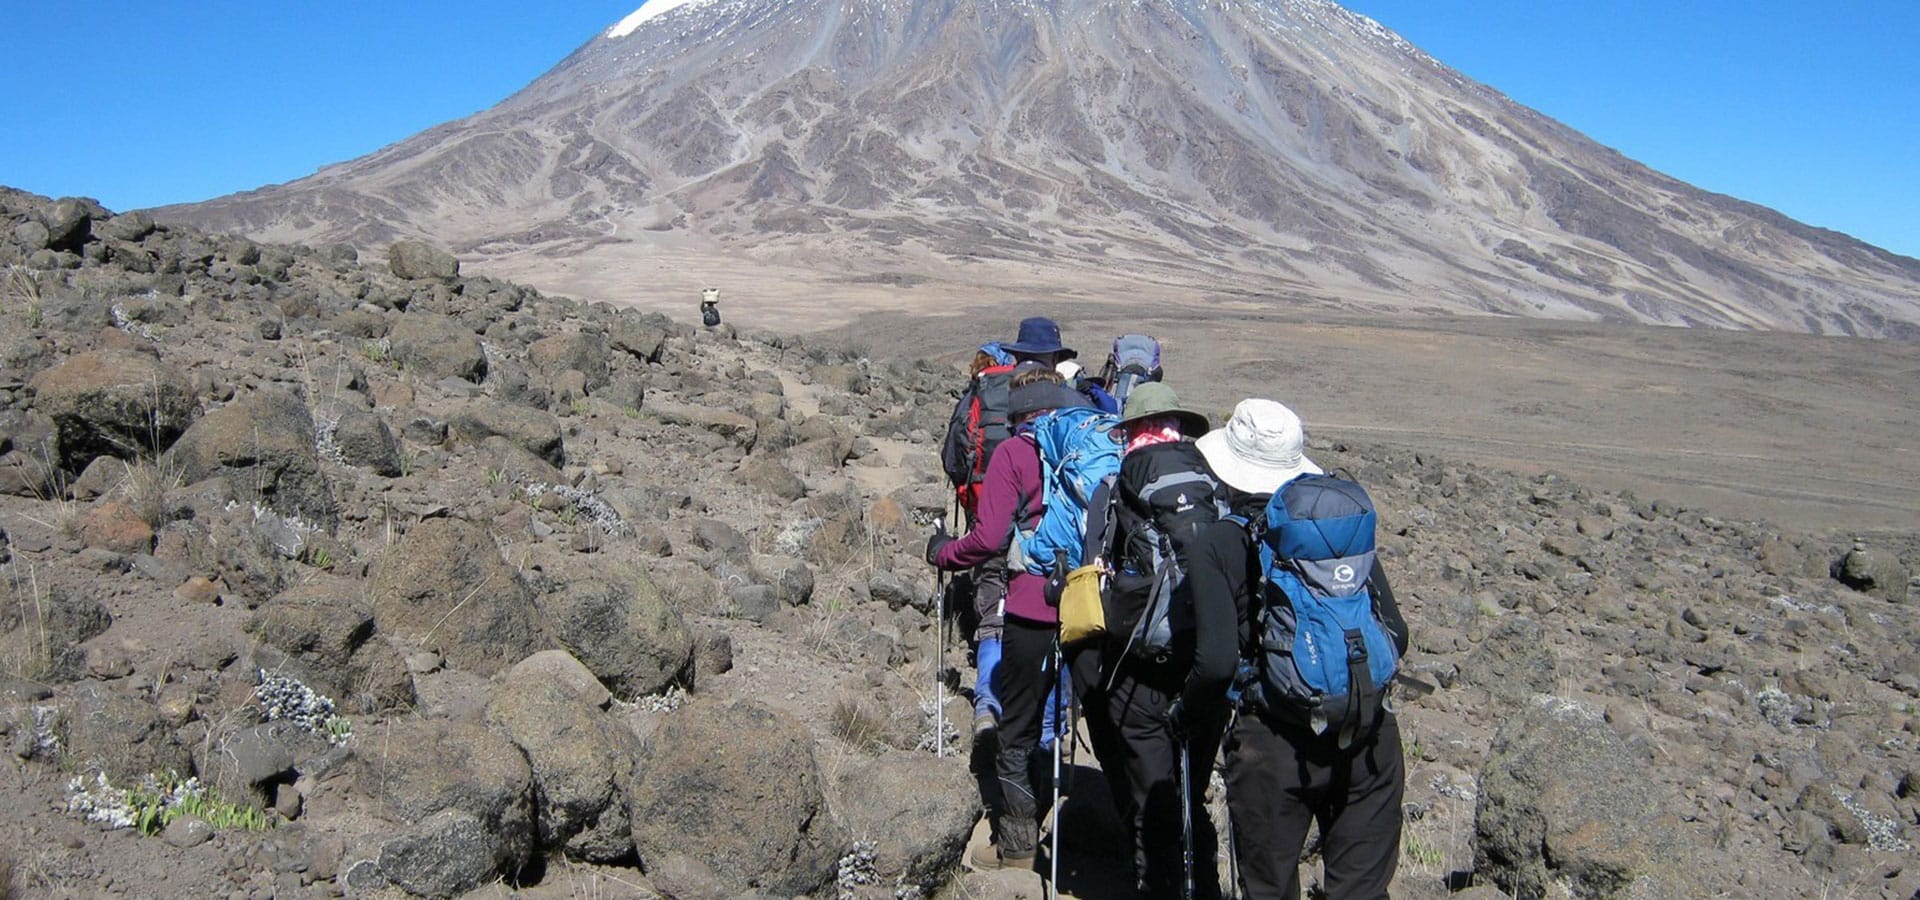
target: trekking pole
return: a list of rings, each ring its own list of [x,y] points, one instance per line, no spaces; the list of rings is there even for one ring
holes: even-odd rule
[[[944,735],[944,655],[946,618],[945,613],[946,592],[945,588],[946,572],[936,569],[936,604],[937,616],[934,637],[936,648],[934,675],[936,694],[934,743],[937,758],[944,758]],[[944,530],[944,520],[936,516],[935,525],[936,532]]]
[[[1182,897],[1186,900],[1194,900],[1195,894],[1193,825],[1191,811],[1190,756],[1185,736],[1177,736],[1180,786],[1179,790],[1183,828],[1182,843],[1184,875]]]
[[[1239,866],[1232,811],[1230,804],[1226,809],[1225,830],[1229,884],[1222,895],[1230,900],[1238,900],[1242,895],[1240,866]],[[1237,708],[1229,722],[1228,733],[1231,734],[1237,722],[1238,714]]]
[[[1066,799],[1061,776],[1062,738],[1058,730],[1065,715],[1062,708],[1061,674],[1063,670],[1063,656],[1056,629],[1053,651],[1052,703],[1054,708],[1054,732],[1052,736],[1052,775],[1054,794],[1050,829],[1052,846],[1049,859],[1048,896],[1058,899],[1058,868],[1060,852],[1060,815]]]

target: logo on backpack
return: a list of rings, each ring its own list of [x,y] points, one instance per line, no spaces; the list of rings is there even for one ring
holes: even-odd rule
[[[1305,724],[1318,734],[1337,733],[1343,747],[1378,721],[1386,691],[1398,669],[1398,652],[1376,607],[1368,579],[1374,563],[1377,514],[1368,493],[1359,484],[1330,475],[1308,474],[1296,477],[1276,491],[1267,507],[1260,549],[1266,581],[1259,613],[1257,656],[1243,670],[1243,695],[1272,715]]]

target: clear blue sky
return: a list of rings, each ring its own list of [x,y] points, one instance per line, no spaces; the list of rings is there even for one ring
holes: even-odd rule
[[[0,15],[0,183],[50,195],[90,195],[116,210],[198,200],[304,176],[322,165],[359,156],[441,122],[484,109],[521,87],[637,6],[637,0],[572,0],[564,3],[416,0],[382,3],[243,2],[63,4],[15,0]],[[1589,0],[1347,0],[1447,64],[1665,173],[1915,257],[1920,250],[1920,0]]]

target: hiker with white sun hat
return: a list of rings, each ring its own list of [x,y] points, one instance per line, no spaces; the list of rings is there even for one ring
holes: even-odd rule
[[[1227,424],[1198,438],[1196,445],[1205,456],[1215,475],[1232,488],[1251,494],[1271,494],[1287,481],[1301,474],[1319,474],[1323,470],[1305,454],[1305,428],[1299,416],[1283,404],[1269,399],[1244,399],[1236,406]]]
[[[1323,478],[1322,468],[1305,453],[1306,430],[1299,416],[1283,404],[1263,398],[1240,401],[1227,424],[1195,442],[1215,474],[1227,487],[1233,513],[1248,522],[1271,557],[1249,616],[1241,622],[1242,676],[1236,680],[1239,708],[1223,744],[1231,839],[1245,897],[1300,897],[1299,862],[1310,825],[1320,824],[1325,895],[1335,898],[1384,898],[1398,863],[1405,771],[1396,716],[1384,703],[1367,710],[1363,725],[1344,729],[1319,727],[1323,707],[1301,707],[1294,697],[1269,689],[1274,647],[1293,646],[1291,627],[1275,632],[1275,623],[1297,622],[1303,632],[1312,613],[1276,584],[1317,565],[1314,560],[1286,559],[1280,550],[1291,546],[1288,516],[1311,518],[1324,514],[1324,501],[1304,499],[1348,492],[1366,501],[1366,551],[1351,568],[1367,572],[1359,598],[1371,600],[1371,621],[1385,635],[1375,649],[1399,658],[1408,646],[1407,628],[1372,543],[1374,512],[1362,489],[1345,478]],[[1361,624],[1346,632],[1350,666]],[[1268,607],[1292,612],[1276,616]]]

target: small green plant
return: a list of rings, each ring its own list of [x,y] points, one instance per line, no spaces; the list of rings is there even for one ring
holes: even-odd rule
[[[569,403],[569,408],[572,413],[577,416],[583,416],[587,414],[590,408],[589,401],[585,398],[575,398]]]
[[[325,547],[314,546],[309,549],[309,563],[316,568],[325,569],[331,568],[334,561],[330,553]]]
[[[578,508],[572,505],[568,505],[560,508],[557,512],[557,516],[558,520],[561,524],[570,528],[576,524],[578,517]]]
[[[336,715],[328,718],[323,725],[330,743],[336,746],[342,746],[353,736],[353,726],[350,719]]]
[[[1444,861],[1444,854],[1438,846],[1429,841],[1421,834],[1415,832],[1407,834],[1405,850],[1408,859],[1418,867],[1425,869],[1437,869]]]
[[[130,811],[133,827],[143,835],[153,835],[162,831],[174,821],[186,816],[198,818],[219,830],[264,831],[273,825],[263,811],[241,804],[229,802],[217,796],[194,778],[181,779],[177,774],[170,773],[164,777],[143,779],[142,784],[125,792],[125,803]]]
[[[629,404],[622,407],[622,412],[625,417],[630,418],[638,418],[640,414],[639,406],[633,404]]]
[[[384,364],[392,357],[389,345],[383,340],[367,341],[361,345],[361,355],[370,362]]]
[[[496,486],[503,484],[506,480],[507,474],[505,468],[491,468],[487,470],[487,482],[489,485]]]

